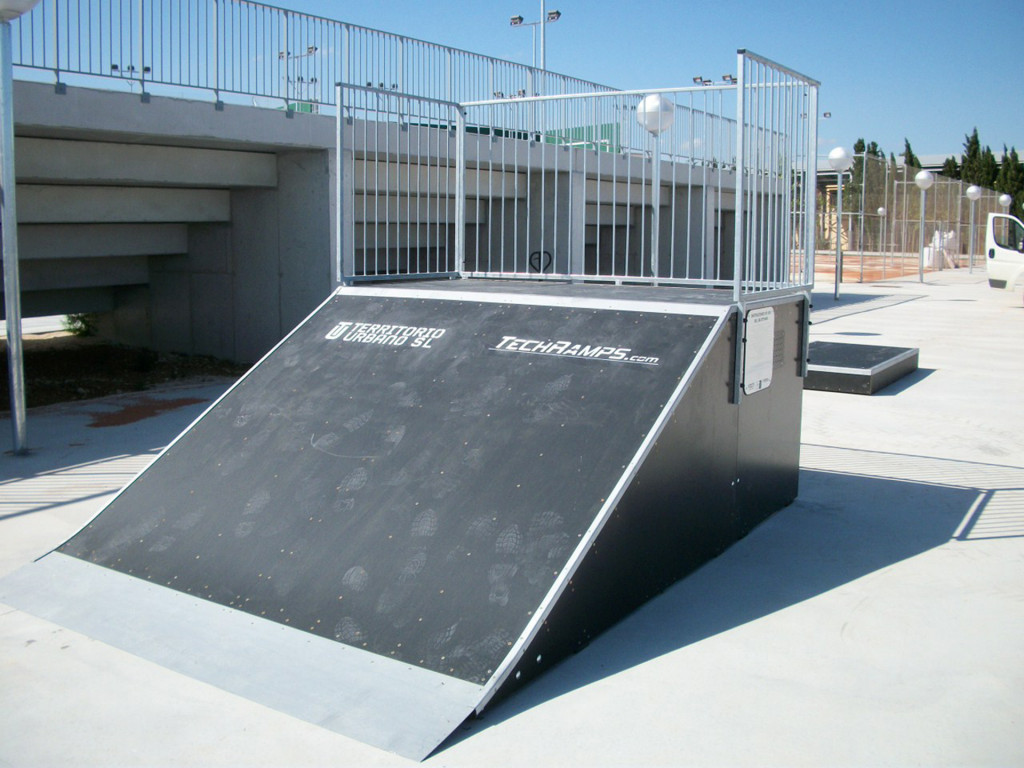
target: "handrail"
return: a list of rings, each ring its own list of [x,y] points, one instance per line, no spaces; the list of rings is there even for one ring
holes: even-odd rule
[[[13,24],[13,65],[24,80],[46,71],[59,88],[75,80],[110,87],[116,80],[145,95],[155,88],[172,93],[196,90],[211,92],[218,103],[223,96],[252,98],[256,106],[314,111],[334,105],[335,84],[370,86],[451,101],[469,101],[506,93],[529,95],[613,90],[607,86],[460,49],[249,0],[196,0],[187,4],[163,0],[45,0]]]

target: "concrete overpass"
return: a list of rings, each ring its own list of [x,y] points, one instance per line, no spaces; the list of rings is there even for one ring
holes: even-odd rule
[[[332,189],[335,119],[321,115],[153,96],[144,102],[135,94],[17,81],[14,85],[17,187],[23,315],[101,312],[103,333],[128,344],[254,361],[325,298],[333,286]]]

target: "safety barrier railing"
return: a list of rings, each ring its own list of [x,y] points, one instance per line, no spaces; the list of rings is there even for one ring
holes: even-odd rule
[[[344,280],[447,275],[674,284],[731,289],[739,298],[809,287],[813,278],[816,83],[743,51],[738,60],[742,75],[733,82],[671,89],[492,98],[458,104],[371,86],[340,86],[339,148],[345,169],[337,189],[342,202],[340,276]]]
[[[415,96],[372,87],[338,85],[336,101],[340,105],[337,123],[337,145],[340,171],[337,175],[336,197],[339,201],[338,232],[338,282],[407,278],[452,277],[458,275],[457,230],[466,226],[464,213],[459,223],[460,178],[457,162],[458,105],[446,101]]]
[[[810,288],[814,279],[814,241],[818,82],[763,57],[741,49],[738,53],[738,165],[740,169],[736,186],[737,211],[741,211],[735,242],[735,298],[755,294],[764,295],[775,291]]]
[[[71,82],[137,89],[144,96],[155,89],[171,93],[199,89],[212,93],[215,100],[247,96],[255,105],[311,111],[334,106],[336,82],[457,102],[506,94],[570,93],[609,90],[606,86],[454,48],[246,0],[43,0],[33,11],[13,23],[13,63],[20,77],[49,77],[60,87]]]
[[[460,114],[466,170],[485,180],[466,196],[466,210],[486,215],[486,225],[467,227],[463,269],[467,275],[653,282],[733,288],[735,298],[805,288],[813,283],[817,82],[746,51],[740,51],[736,82],[671,89],[488,100],[463,104]],[[505,192],[511,182],[518,192]]]
[[[486,216],[485,226],[467,226],[463,271],[470,277],[580,278],[605,281],[724,285],[731,279],[731,240],[727,240],[734,214],[730,201],[735,173],[736,126],[731,85],[705,87],[486,100],[462,104],[460,136],[464,143],[465,173],[479,181],[466,189],[465,207],[474,216]],[[642,119],[662,121],[657,132],[644,129]]]

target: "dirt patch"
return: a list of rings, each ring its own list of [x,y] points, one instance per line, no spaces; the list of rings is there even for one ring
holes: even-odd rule
[[[158,399],[143,395],[137,397],[126,403],[120,403],[115,411],[94,413],[88,427],[97,428],[119,426],[140,421],[162,413],[190,405],[207,402],[200,398],[182,398]]]
[[[210,357],[157,352],[115,344],[98,339],[77,337],[67,333],[27,334],[23,340],[26,398],[27,408],[124,393],[139,392],[170,383],[206,377],[239,377],[247,370],[246,366]],[[9,412],[10,404],[7,348],[6,339],[0,342],[0,413]],[[173,401],[154,401],[159,405]]]

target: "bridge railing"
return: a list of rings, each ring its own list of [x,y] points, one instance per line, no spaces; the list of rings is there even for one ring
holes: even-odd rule
[[[493,97],[498,94],[523,95],[609,90],[606,86],[446,46],[246,0],[45,0],[13,24],[13,63],[21,77],[48,77],[58,85],[83,82],[108,87],[137,89],[139,93],[202,89],[218,100],[242,97],[259,106],[311,111],[334,106],[336,82],[456,102]]]

